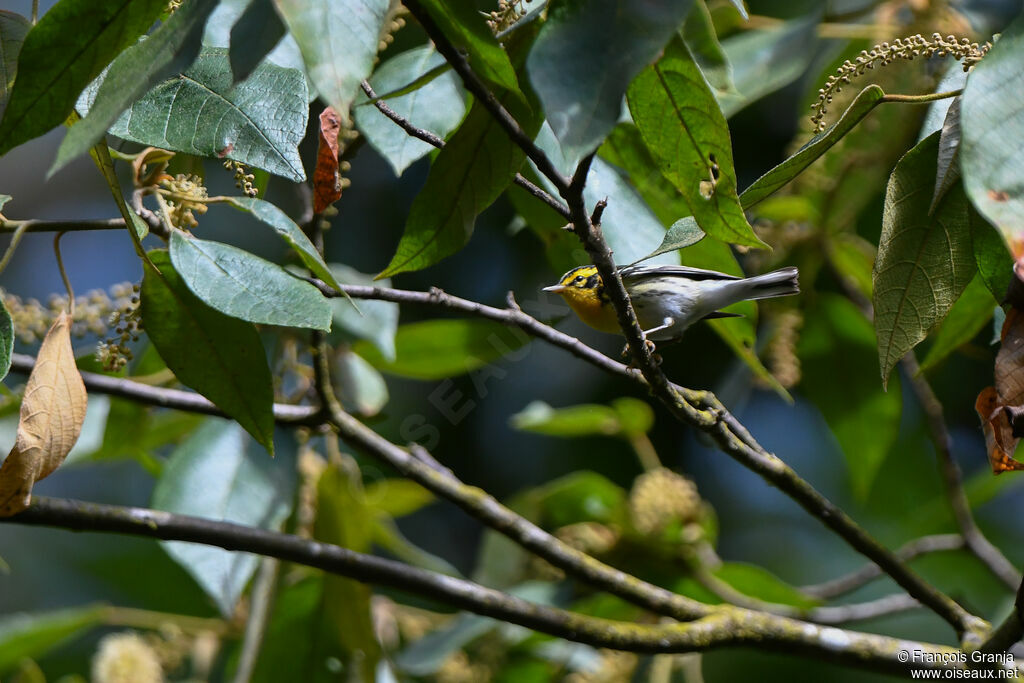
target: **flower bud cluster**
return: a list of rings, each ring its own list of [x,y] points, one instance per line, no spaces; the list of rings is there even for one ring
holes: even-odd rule
[[[824,117],[835,94],[841,91],[843,85],[851,83],[854,78],[861,76],[876,66],[885,66],[899,59],[910,60],[920,57],[926,58],[951,56],[961,61],[964,71],[970,70],[991,48],[991,43],[980,44],[965,38],[958,40],[953,34],[946,37],[934,32],[929,40],[918,34],[896,39],[893,43],[884,42],[860,53],[853,61],[846,60],[819,91],[817,101],[811,105],[815,134],[825,130]]]
[[[248,172],[246,165],[241,162],[226,159],[223,163],[224,168],[233,172],[235,181],[235,186],[247,196],[251,198],[256,198],[258,194],[258,189],[254,186],[255,175]]]
[[[193,211],[201,215],[205,213],[208,209],[206,202],[209,196],[202,179],[198,176],[190,174],[179,174],[171,178],[164,178],[159,184],[175,196],[165,198],[170,212],[170,220],[174,226],[183,229],[194,229],[198,224],[194,216]]]

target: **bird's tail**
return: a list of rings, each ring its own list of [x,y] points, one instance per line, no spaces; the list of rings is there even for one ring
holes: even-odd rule
[[[799,293],[798,272],[797,267],[787,267],[764,274],[748,278],[743,281],[749,288],[747,298],[752,299],[760,299],[791,295]]]

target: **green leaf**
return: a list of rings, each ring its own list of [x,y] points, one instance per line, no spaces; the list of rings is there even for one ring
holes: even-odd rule
[[[395,665],[401,671],[412,676],[428,676],[438,671],[447,659],[473,641],[496,628],[497,623],[494,619],[463,613],[454,618],[451,622],[440,627],[409,644],[395,656]]]
[[[668,230],[660,246],[649,255],[638,260],[643,261],[658,255],[678,250],[695,244],[705,237],[704,231],[700,229],[695,219],[691,216],[687,216],[676,221]]]
[[[365,486],[365,497],[367,504],[373,511],[395,518],[403,517],[413,513],[432,503],[436,500],[435,495],[416,482],[406,479],[391,478],[378,480]]]
[[[732,79],[732,67],[718,39],[711,15],[704,0],[698,0],[688,15],[682,29],[682,38],[707,81],[715,90],[733,93],[737,92]]]
[[[590,404],[556,409],[541,401],[533,401],[521,411],[510,418],[511,426],[516,429],[557,437],[573,437],[595,435],[618,436],[622,430],[616,411],[607,406]]]
[[[415,126],[433,133],[443,139],[457,127],[466,111],[462,91],[455,73],[449,72],[438,76],[411,92],[388,100],[388,106],[400,116]],[[388,163],[399,177],[413,163],[435,149],[432,145],[413,137],[385,116],[360,92],[354,108],[355,123],[370,144]],[[447,62],[430,46],[424,46],[400,54],[386,61],[377,68],[369,81],[377,94],[397,89],[415,80]]]
[[[714,575],[742,594],[771,603],[789,605],[802,608],[816,607],[821,602],[804,594],[797,588],[785,582],[764,568],[746,563],[728,562],[715,570]]]
[[[7,376],[11,363],[11,356],[14,348],[15,334],[12,317],[7,309],[2,297],[0,297],[0,380]]]
[[[0,156],[19,144],[38,136],[61,124],[71,112],[79,94],[115,56],[132,44],[147,30],[167,3],[163,0],[61,0],[42,16],[25,37],[18,60],[19,68],[0,127]]]
[[[902,403],[898,374],[893,380],[894,386],[882,393],[871,379],[876,363],[875,340],[871,324],[853,303],[839,295],[827,294],[820,297],[817,305],[807,313],[797,349],[802,368],[801,389],[822,414],[845,457],[853,491],[862,500],[866,498],[880,467],[895,443],[898,435]],[[927,201],[927,192],[921,196]]]
[[[633,123],[625,123],[618,124],[599,149],[599,157],[623,170],[645,203],[663,225],[673,225],[689,214],[689,207],[678,191],[658,169],[657,165],[644,143],[639,131]]]
[[[383,358],[389,362],[395,359],[395,339],[400,312],[398,303],[378,300],[360,300],[358,309],[346,300],[333,297],[330,301],[333,322],[332,339],[336,332],[342,331],[358,339],[364,339],[372,343],[378,350]],[[391,280],[383,279],[375,282],[372,275],[362,273],[344,264],[331,263],[330,268],[340,282],[353,285],[391,287]]]
[[[233,76],[235,82],[245,80],[282,39],[287,32],[287,28],[282,21],[274,6],[273,0],[250,0],[231,29],[229,41],[229,60]]]
[[[736,193],[736,177],[732,162],[732,150],[728,127],[699,69],[680,39],[675,37],[668,45],[658,62],[640,73],[629,88],[627,99],[632,116],[647,146],[662,172],[681,193],[698,225],[708,234],[724,242],[760,247],[766,246],[754,233],[746,219]]]
[[[146,265],[141,291],[141,306],[146,332],[166,364],[180,381],[196,390],[234,419],[271,452],[273,448],[273,391],[272,378],[258,333],[251,324],[225,315],[209,307],[191,293],[174,268],[166,250],[149,251],[149,258],[159,271]]]
[[[978,211],[991,223],[997,227],[1010,245],[1024,240],[1024,160],[1017,145],[1007,143],[1024,137],[1024,71],[1020,67],[1024,54],[1024,15],[1020,15],[1011,23],[985,57],[971,70],[961,99],[962,117],[961,169],[967,194]]]
[[[829,237],[827,249],[830,263],[847,282],[857,289],[866,299],[870,300],[873,292],[872,272],[877,250],[871,243],[856,234],[846,233],[839,233]]]
[[[8,10],[0,10],[0,118],[2,118],[16,75],[19,55],[23,45],[25,37],[31,27],[30,22],[24,17]]]
[[[556,409],[540,401],[531,402],[519,413],[510,418],[511,425],[517,429],[557,437],[573,437],[593,435],[616,436],[628,438],[647,433],[653,424],[653,410],[644,402],[636,399],[622,398],[617,400],[610,406],[587,404]]]
[[[371,612],[371,589],[367,584],[328,573],[324,578],[320,619],[321,625],[316,644],[326,652],[336,653],[347,671],[360,671],[359,680],[373,681],[381,654],[380,647],[375,637]],[[332,463],[319,478],[317,489],[317,509],[313,535],[316,540],[364,553],[369,551],[373,532],[373,516],[366,503],[358,468]]]
[[[960,98],[955,98],[949,108],[941,130],[938,149],[936,178],[933,196],[929,209],[929,213],[933,212],[941,199],[950,188],[960,180],[959,149],[961,135],[960,112]]]
[[[466,54],[473,71],[496,90],[514,92],[520,104],[525,105],[526,101],[521,92],[515,70],[509,56],[498,42],[481,14],[472,4],[457,0],[424,0],[421,4],[455,48]]]
[[[172,453],[153,492],[152,507],[159,510],[267,529],[278,529],[290,513],[296,485],[295,452],[280,441],[276,457],[271,458],[253,448],[254,444],[236,423],[218,418],[208,418],[197,431]],[[258,562],[257,555],[231,552],[215,547],[190,543],[162,541],[161,545],[197,582],[212,599],[225,617],[230,617]]]
[[[373,366],[387,373],[422,380],[437,380],[470,372],[500,358],[525,344],[529,339],[500,323],[482,320],[439,319],[402,325],[398,328],[395,340],[396,356],[393,361],[386,360],[378,349],[366,342],[358,342],[353,348]]]
[[[920,365],[922,371],[932,369],[955,350],[971,341],[987,324],[992,316],[997,303],[985,284],[982,276],[979,272],[973,279],[950,309],[948,314],[936,332],[934,342]]]
[[[106,606],[86,606],[84,607],[44,612],[27,613],[23,612],[0,616],[0,673],[6,673],[24,659],[37,659],[56,646],[82,631],[99,625],[103,623],[107,610]]]
[[[870,85],[861,91],[838,120],[828,129],[816,135],[793,155],[760,177],[740,194],[740,200],[744,208],[748,209],[787,184],[826,152],[859,123],[879,102],[885,93],[878,85]]]
[[[297,148],[305,133],[308,112],[306,81],[301,71],[263,62],[245,82],[233,86],[227,50],[219,48],[204,48],[195,62],[185,73],[159,84],[131,106],[113,125],[109,132],[124,139],[169,150],[207,157],[225,158],[254,166],[297,182],[306,180]]]
[[[622,397],[612,401],[612,407],[616,413],[624,435],[628,438],[639,436],[647,433],[653,427],[654,419],[653,410],[647,402],[637,399],[626,397]]]
[[[330,269],[323,260],[316,248],[298,225],[274,204],[261,199],[246,197],[232,197],[229,203],[232,207],[249,213],[262,222],[270,227],[289,244],[307,268],[317,277],[335,289],[341,288]]]
[[[527,70],[532,84],[541,100],[546,116],[566,158],[574,165],[577,160],[597,148],[619,120],[623,95],[636,75],[653,61],[684,20],[692,5],[692,0],[677,0],[639,5],[628,0],[567,0],[549,5],[548,15],[527,60]]]
[[[598,473],[587,471],[577,471],[532,490],[523,496],[538,512],[532,520],[546,528],[558,528],[579,522],[594,521],[605,523],[622,521],[628,494],[620,487]]]
[[[1001,302],[1005,299],[1013,274],[1013,259],[1005,242],[996,228],[983,219],[977,218],[972,221],[972,241],[978,270],[988,288],[997,302]]]
[[[114,59],[98,86],[86,116],[71,127],[58,150],[57,157],[47,175],[53,174],[73,159],[86,152],[103,137],[107,130],[130,105],[156,83],[185,70],[194,62],[199,52],[205,22],[217,4],[211,0],[194,0],[185,4],[147,38],[129,47]]]
[[[816,14],[789,21],[776,28],[742,32],[723,41],[722,46],[728,60],[733,66],[733,80],[738,94],[718,93],[718,101],[726,118],[730,117],[755,101],[791,83],[803,73],[814,57],[818,41],[815,32],[817,21]]]
[[[369,417],[379,414],[389,400],[388,388],[384,379],[377,370],[370,365],[360,356],[346,349],[342,349],[336,356],[332,369],[332,378],[338,389],[343,406],[350,412],[365,417]]]
[[[896,363],[925,337],[943,318],[972,278],[977,268],[972,250],[969,204],[961,186],[953,187],[944,197],[932,215],[928,214],[936,171],[939,134],[933,134],[906,153],[892,173],[887,189],[882,231],[873,277],[875,325],[883,386]]]
[[[175,230],[171,235],[170,255],[175,268],[188,288],[208,305],[228,316],[256,323],[326,330],[330,328],[331,306],[316,287],[288,272],[279,266],[233,246],[195,238]]]
[[[278,683],[294,678],[298,669],[307,672],[304,680],[315,683],[331,679],[323,660],[313,661],[313,650],[319,635],[319,622],[324,574],[305,575],[295,583],[283,582],[279,586],[280,593],[273,605],[273,610],[268,622],[266,633],[251,679],[252,683]]]
[[[476,216],[497,199],[509,184],[525,159],[525,153],[510,140],[483,105],[475,101],[466,118],[435,159],[425,184],[411,206],[402,238],[390,263],[377,277],[389,277],[399,273],[423,269],[458,251],[468,242],[472,234]],[[536,132],[540,122],[532,113],[517,105],[518,100],[512,90],[497,96],[531,138]]]
[[[299,46],[310,80],[324,100],[344,119],[348,119],[349,111],[359,89],[359,83],[371,73],[388,14],[389,0],[276,0],[277,8]]]

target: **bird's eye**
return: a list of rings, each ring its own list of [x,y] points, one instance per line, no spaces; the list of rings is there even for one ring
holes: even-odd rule
[[[578,275],[574,278],[573,282],[576,283],[582,283],[584,280],[583,276]]]

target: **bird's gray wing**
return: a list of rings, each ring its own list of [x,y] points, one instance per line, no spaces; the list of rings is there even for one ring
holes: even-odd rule
[[[634,265],[619,268],[620,276],[627,281],[637,282],[656,277],[683,277],[694,281],[709,280],[737,280],[742,278],[715,271],[684,266],[666,265],[656,265],[640,266]]]

